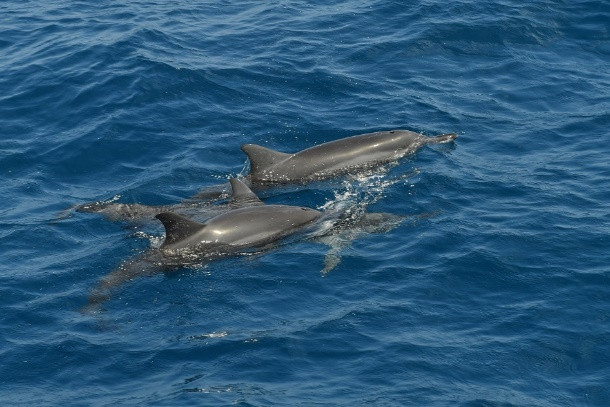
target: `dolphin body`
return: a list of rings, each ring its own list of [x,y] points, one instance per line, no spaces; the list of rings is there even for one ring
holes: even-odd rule
[[[415,152],[424,145],[434,143],[446,143],[455,139],[457,135],[452,133],[431,137],[407,130],[389,130],[359,135],[341,139],[317,145],[293,154],[280,152],[254,144],[245,144],[240,148],[248,156],[250,163],[250,180],[253,185],[269,183],[284,183],[305,182],[324,179],[381,165],[398,159],[404,156]]]
[[[155,216],[164,224],[166,232],[166,238],[159,250],[165,254],[171,254],[175,252],[185,251],[193,253],[200,252],[206,253],[208,247],[216,248],[220,247],[227,248],[227,254],[252,247],[261,247],[278,240],[291,234],[318,219],[322,214],[318,211],[311,208],[282,205],[263,205],[236,209],[215,217],[202,224],[172,213],[162,213]]]
[[[164,212],[171,212],[183,215],[199,217],[206,215],[209,217],[216,215],[235,209],[246,206],[263,205],[262,201],[252,192],[248,186],[238,179],[232,178],[230,182],[232,193],[230,200],[227,204],[217,205],[211,205],[205,201],[191,199],[177,204],[169,205],[154,205],[128,204],[104,201],[91,203],[80,205],[74,208],[77,212],[100,213],[109,220],[114,221],[125,221],[134,222],[154,220],[155,216]]]
[[[172,212],[191,217],[199,217],[203,214],[212,216],[238,207],[262,204],[248,186],[256,190],[263,189],[271,184],[286,183],[302,183],[329,178],[368,169],[394,161],[406,155],[414,153],[425,144],[446,143],[455,139],[458,135],[450,133],[433,137],[427,137],[415,132],[404,130],[391,130],[353,136],[317,145],[293,154],[280,152],[254,144],[245,144],[240,147],[250,159],[250,172],[236,188],[236,180],[231,181],[233,196],[227,205],[211,205],[210,202],[222,198],[226,189],[225,185],[213,186],[178,204],[153,206],[138,204],[128,204],[106,201],[89,203],[73,207],[61,213],[61,217],[65,217],[68,212],[74,209],[78,212],[99,213],[111,221],[120,221],[137,222],[154,221],[156,215],[165,212]]]
[[[88,304],[83,311],[88,312],[98,309],[101,304],[109,298],[113,289],[134,278],[170,270],[187,265],[200,264],[220,258],[236,255],[255,249],[265,249],[275,242],[296,233],[319,219],[321,215],[319,211],[304,207],[281,205],[264,205],[259,200],[257,205],[235,209],[214,217],[203,223],[199,223],[177,214],[169,212],[163,212],[156,215],[165,228],[166,236],[163,244],[157,249],[153,249],[143,255],[124,262],[115,270],[104,277],[90,295]],[[246,188],[241,181],[232,179],[231,184]]]

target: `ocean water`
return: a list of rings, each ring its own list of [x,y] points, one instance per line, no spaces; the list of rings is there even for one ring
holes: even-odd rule
[[[610,4],[606,1],[382,1],[378,0],[298,1],[49,2],[4,0],[0,6],[0,259],[0,401],[2,405],[236,405],[610,406]],[[254,143],[289,152],[351,135],[399,127],[431,135],[456,131],[460,137],[451,144],[430,146],[375,173],[263,191],[264,202],[391,214],[403,220],[374,230],[349,227],[333,239],[296,238],[265,252],[135,279],[118,288],[98,312],[81,313],[94,286],[123,261],[145,252],[164,238],[160,224],[131,225],[65,209],[87,202],[112,199],[125,203],[172,204],[248,171],[241,144]],[[329,260],[336,266],[323,274]]]

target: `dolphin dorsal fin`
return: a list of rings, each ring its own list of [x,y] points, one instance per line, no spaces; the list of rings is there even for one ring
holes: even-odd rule
[[[251,173],[255,174],[263,171],[274,164],[286,159],[293,155],[291,154],[280,152],[261,146],[253,144],[245,144],[241,146],[242,151],[247,155],[250,161]]]
[[[231,178],[230,181],[232,190],[232,194],[231,203],[240,204],[251,204],[253,205],[262,204],[262,201],[258,197],[245,183],[240,180],[236,178]]]
[[[206,226],[205,224],[201,224],[171,212],[165,212],[156,215],[156,218],[160,220],[164,225],[166,233],[166,237],[162,246],[172,244],[185,238],[199,231]]]

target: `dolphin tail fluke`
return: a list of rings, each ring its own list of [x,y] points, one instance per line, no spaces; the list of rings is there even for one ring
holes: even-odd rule
[[[428,137],[426,140],[427,143],[436,144],[443,143],[447,143],[454,140],[456,137],[457,139],[457,134],[453,133],[446,133],[448,134],[443,134],[433,137]]]
[[[253,144],[245,144],[241,146],[241,150],[247,155],[250,161],[251,171],[252,174],[256,174],[263,171],[274,164],[283,160],[291,156],[291,154],[283,153],[261,146]]]

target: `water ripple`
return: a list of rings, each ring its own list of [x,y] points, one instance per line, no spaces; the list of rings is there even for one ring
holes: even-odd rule
[[[609,214],[607,130],[609,103],[607,6],[601,1],[518,3],[514,2],[418,1],[410,4],[372,0],[261,3],[257,1],[165,4],[148,2],[47,4],[10,0],[1,6],[4,26],[0,46],[0,169],[3,200],[0,215],[1,378],[4,404],[76,404],[242,405],[606,405],[608,368],[608,244]],[[402,221],[379,231],[349,229],[338,239],[294,241],[268,252],[132,281],[97,314],[85,316],[79,312],[97,281],[127,258],[144,252],[163,237],[160,225],[130,227],[80,213],[58,220],[55,215],[76,204],[120,196],[121,202],[174,203],[247,170],[246,157],[238,150],[242,143],[255,143],[290,152],[342,137],[387,128],[406,128],[426,133],[459,132],[453,146],[434,146],[370,176],[262,191],[262,200],[390,215]],[[339,260],[332,272],[321,275],[329,255]]]

